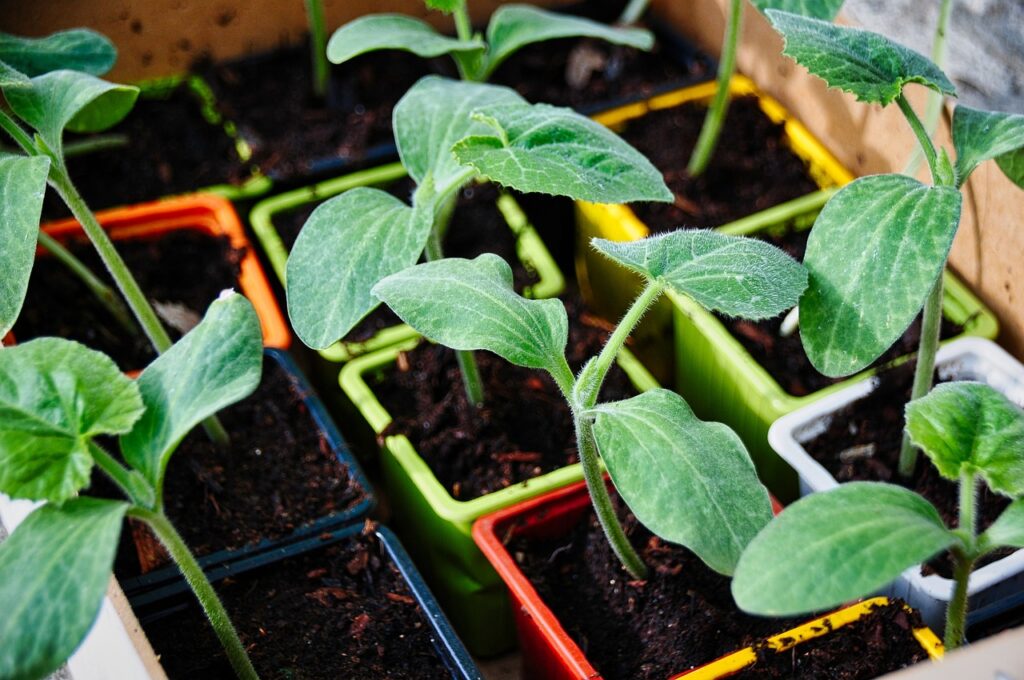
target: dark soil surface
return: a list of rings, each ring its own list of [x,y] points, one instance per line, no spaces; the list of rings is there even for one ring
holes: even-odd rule
[[[755,97],[741,97],[731,101],[717,148],[706,171],[696,179],[690,177],[686,168],[708,109],[704,105],[690,104],[653,112],[630,123],[621,134],[630,143],[643,153],[664,175],[666,182],[677,198],[675,203],[639,203],[632,206],[638,217],[655,233],[680,228],[707,228],[716,227],[815,191],[819,188],[808,174],[806,163],[789,148],[783,125],[774,123],[761,110]]]
[[[609,680],[664,679],[733,652],[760,639],[789,629],[813,617],[796,620],[767,619],[746,615],[736,608],[731,593],[729,579],[709,569],[687,549],[663,542],[643,528],[631,514],[621,511],[630,540],[650,570],[649,579],[635,582],[621,566],[588,505],[584,520],[563,537],[546,541],[515,537],[508,548],[543,600],[601,675]]]
[[[958,526],[958,484],[940,476],[937,470],[923,454],[919,454],[915,473],[911,479],[905,481],[898,473],[898,460],[904,426],[904,407],[910,398],[914,362],[883,373],[876,389],[871,393],[834,414],[827,430],[816,438],[803,443],[804,448],[840,482],[863,480],[896,483],[918,492],[935,505],[948,527]],[[992,492],[981,481],[976,508],[978,531],[983,531],[992,524],[1010,503],[1010,499]],[[924,573],[938,573],[946,578],[952,578],[952,561],[944,555],[924,567]],[[978,567],[1009,554],[1013,550],[1002,550],[991,554],[979,562]]]
[[[341,66],[331,66],[331,78],[326,103],[313,96],[310,49],[305,43],[294,47],[281,48],[270,53],[229,63],[201,63],[195,68],[208,79],[217,97],[217,105],[226,118],[235,122],[241,135],[252,148],[254,161],[264,173],[285,177],[312,172],[315,160],[344,157],[354,162],[362,161],[367,150],[376,145],[392,143],[391,118],[393,106],[419,78],[431,72],[428,61],[404,52],[384,51],[363,55]]]
[[[757,648],[758,659],[755,664],[740,672],[729,676],[732,680],[791,680],[828,678],[832,680],[869,680],[928,659],[927,654],[913,636],[912,630],[922,625],[918,614],[905,611],[901,601],[895,601],[886,606],[874,608],[870,615],[823,636],[803,643],[786,651],[778,652],[766,647]]]
[[[779,333],[785,314],[772,319],[757,321],[719,317],[733,335],[769,374],[792,396],[804,396],[841,381],[846,378],[831,378],[818,372],[810,362],[803,348],[799,331],[783,338]],[[920,338],[921,320],[920,315],[893,346],[874,362],[873,366],[881,365],[917,350]],[[800,262],[803,258],[810,230],[789,233],[780,237],[770,236],[762,237],[767,241],[784,250]],[[943,317],[941,328],[941,339],[947,339],[963,332],[963,327]]]
[[[181,230],[163,236],[156,240],[123,240],[115,242],[115,246],[150,301],[174,305],[197,322],[224,288],[236,288],[244,251],[233,249],[227,237],[215,237],[192,230]],[[55,336],[75,340],[109,355],[124,371],[144,368],[155,356],[145,336],[140,332],[134,337],[129,336],[77,277],[49,255],[36,260],[23,310],[13,330],[19,342],[42,336]],[[90,269],[113,287],[112,282],[90,243],[76,240],[70,248]],[[173,340],[184,334],[164,322]]]
[[[101,134],[125,134],[129,141],[128,146],[113,148],[72,157],[67,160],[69,175],[92,210],[144,201],[203,188],[215,184],[241,181],[246,173],[232,140],[219,125],[212,124],[203,117],[198,97],[185,85],[180,85],[165,98],[142,96],[124,120],[112,129]],[[43,211],[44,219],[66,217],[71,214],[51,188],[47,193]],[[85,136],[69,134],[65,144],[89,138]]]
[[[374,535],[366,534],[217,583],[216,587],[259,675],[268,680],[451,678],[435,650],[436,638],[402,577]],[[185,680],[209,680],[235,677],[215,636],[197,606],[187,606],[162,619],[143,623],[146,633],[170,678]]]
[[[466,398],[454,352],[440,346],[425,343],[399,357],[398,368],[372,387],[395,420],[385,434],[405,434],[449,493],[458,500],[469,500],[577,462],[576,441],[569,407],[547,372],[516,367],[488,352],[475,352],[485,387],[486,401],[481,409],[472,408]],[[574,372],[579,370],[585,360],[597,354],[609,335],[609,325],[585,313],[577,296],[568,301],[570,328],[567,356]],[[637,393],[622,370],[613,365],[602,391],[602,401],[624,399]]]

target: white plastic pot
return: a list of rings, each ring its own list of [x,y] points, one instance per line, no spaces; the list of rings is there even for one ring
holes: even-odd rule
[[[798,473],[801,496],[840,486],[833,476],[804,449],[803,443],[812,440],[829,426],[833,414],[869,393],[878,381],[874,378],[853,385],[776,420],[770,428],[768,436],[770,446]],[[940,348],[935,362],[942,379],[969,380],[984,382],[1001,392],[1016,404],[1024,406],[1024,366],[995,343],[981,338],[963,338]],[[988,619],[1024,602],[1024,549],[972,572],[968,588],[969,625]],[[920,566],[914,566],[903,573],[900,578],[881,591],[888,595],[902,598],[921,612],[926,624],[938,632],[943,631],[946,608],[953,591],[953,581],[937,575],[922,576]]]

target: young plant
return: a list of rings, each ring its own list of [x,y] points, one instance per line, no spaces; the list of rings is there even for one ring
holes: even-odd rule
[[[423,254],[428,260],[442,259],[441,240],[457,192],[470,181],[488,179],[524,192],[539,192],[598,202],[667,201],[672,200],[659,172],[639,153],[606,128],[568,109],[530,104],[509,88],[429,76],[418,81],[394,107],[393,126],[401,161],[417,185],[410,205],[379,189],[355,188],[323,203],[309,217],[293,247],[287,265],[288,310],[295,332],[307,345],[320,350],[341,339],[380,303],[370,292],[375,284],[387,276],[413,266]],[[457,354],[470,404],[483,403],[483,389],[471,352]]]
[[[618,352],[647,309],[668,289],[691,297],[704,306],[724,314],[753,319],[775,316],[793,305],[806,285],[805,269],[781,251],[764,242],[705,231],[684,230],[627,243],[595,240],[592,245],[606,257],[642,276],[647,283],[601,351],[574,377],[565,357],[568,323],[565,307],[557,300],[529,300],[513,291],[511,268],[496,255],[483,255],[473,260],[447,259],[417,265],[383,279],[372,294],[387,304],[406,322],[429,339],[457,350],[488,350],[516,365],[548,371],[571,408],[581,464],[596,515],[616,555],[634,579],[646,578],[646,567],[632,546],[616,516],[601,472],[602,459],[617,490],[639,521],[662,538],[688,547],[715,571],[730,575],[744,546],[771,518],[770,500],[739,437],[725,425],[700,421],[679,394],[659,388],[620,402],[598,403],[599,391]]]
[[[930,394],[906,405],[907,434],[922,449],[943,477],[960,483],[959,519],[956,528],[946,528],[934,506],[918,494],[896,485],[870,482],[847,483],[827,492],[813,494],[788,507],[751,542],[740,559],[731,587],[739,607],[754,614],[787,616],[824,609],[872,593],[899,576],[902,571],[948,550],[954,561],[954,591],[946,613],[945,647],[958,647],[964,640],[970,572],[979,559],[1001,547],[1024,548],[1024,412],[988,385],[971,382],[955,382],[937,386]],[[978,535],[975,505],[979,477],[994,491],[1014,500],[987,530]]]
[[[993,158],[1011,181],[1024,188],[1024,116],[984,111],[957,105],[953,115],[953,141],[957,162],[952,163],[945,149],[936,149],[904,93],[904,86],[913,82],[945,95],[955,96],[955,88],[943,72],[928,59],[877,34],[769,9],[766,14],[785,39],[785,53],[833,87],[853,94],[859,101],[886,106],[895,102],[907,120],[927,160],[932,176],[931,186],[897,173],[861,177],[838,191],[824,207],[811,230],[804,262],[809,271],[809,285],[800,302],[802,344],[813,366],[830,377],[848,376],[869,366],[903,334],[923,308],[923,323],[911,399],[919,399],[931,389],[942,312],[943,274],[960,221],[962,187],[978,164]],[[911,476],[916,464],[916,451],[905,436],[898,469],[903,476]]]
[[[36,678],[52,673],[77,647],[96,619],[108,582],[124,516],[144,521],[166,548],[199,599],[239,678],[257,677],[223,607],[195,559],[164,513],[163,486],[167,462],[184,436],[203,419],[250,394],[259,383],[262,369],[262,339],[259,320],[247,299],[229,292],[211,305],[203,321],[147,367],[137,380],[128,379],[108,357],[77,343],[57,338],[42,338],[0,351],[0,491],[18,500],[45,501],[0,546],[0,639],[0,678]],[[104,472],[128,499],[124,502],[78,495],[88,486],[94,465]],[[105,449],[97,438],[118,435],[123,463]]]
[[[463,80],[486,81],[507,58],[526,45],[560,38],[579,37],[595,38],[644,50],[650,50],[654,41],[653,35],[645,29],[614,27],[586,19],[547,11],[523,4],[505,4],[493,13],[487,28],[485,41],[473,33],[465,0],[425,0],[426,6],[454,15],[457,37],[453,38],[438,33],[426,22],[401,14],[384,14],[364,16],[341,27],[333,34],[327,47],[327,58],[336,65],[370,51],[388,49],[408,51],[426,59],[448,54],[453,57]]]

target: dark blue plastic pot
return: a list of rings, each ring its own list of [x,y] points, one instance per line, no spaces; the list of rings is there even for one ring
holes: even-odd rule
[[[204,569],[213,569],[260,554],[280,551],[282,547],[356,521],[366,517],[375,505],[371,484],[342,437],[323,404],[290,355],[283,351],[269,348],[264,350],[265,356],[274,361],[287,375],[292,386],[300,397],[317,427],[322,434],[340,463],[346,467],[355,485],[362,489],[364,495],[362,500],[349,509],[324,516],[300,527],[287,536],[272,540],[268,539],[234,550],[222,550],[197,558]],[[136,577],[123,580],[120,584],[128,597],[132,598],[141,593],[176,583],[182,583],[182,577],[176,566],[170,565]]]
[[[400,542],[390,529],[378,525],[374,532],[407,584],[412,595],[422,611],[433,632],[435,650],[454,678],[470,680],[482,680],[482,675]],[[319,550],[359,534],[363,530],[364,522],[357,522],[315,537],[285,545],[206,570],[207,577],[214,585],[226,578],[243,582],[246,573],[291,557]],[[185,607],[198,606],[185,583],[181,581],[151,591],[131,599],[131,605],[143,625],[178,611]]]

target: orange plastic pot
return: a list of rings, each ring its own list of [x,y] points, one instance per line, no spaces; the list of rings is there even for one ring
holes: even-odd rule
[[[291,343],[291,334],[258,259],[253,245],[246,236],[232,204],[224,198],[208,194],[196,194],[101,211],[96,214],[97,219],[114,241],[141,240],[155,240],[167,233],[182,230],[191,230],[217,237],[227,236],[232,247],[244,250],[237,287],[252,303],[259,317],[263,334],[264,346],[287,350]],[[51,236],[63,242],[82,235],[83,231],[79,223],[72,218],[44,224],[42,229]],[[41,247],[37,252],[37,257],[45,253]]]

